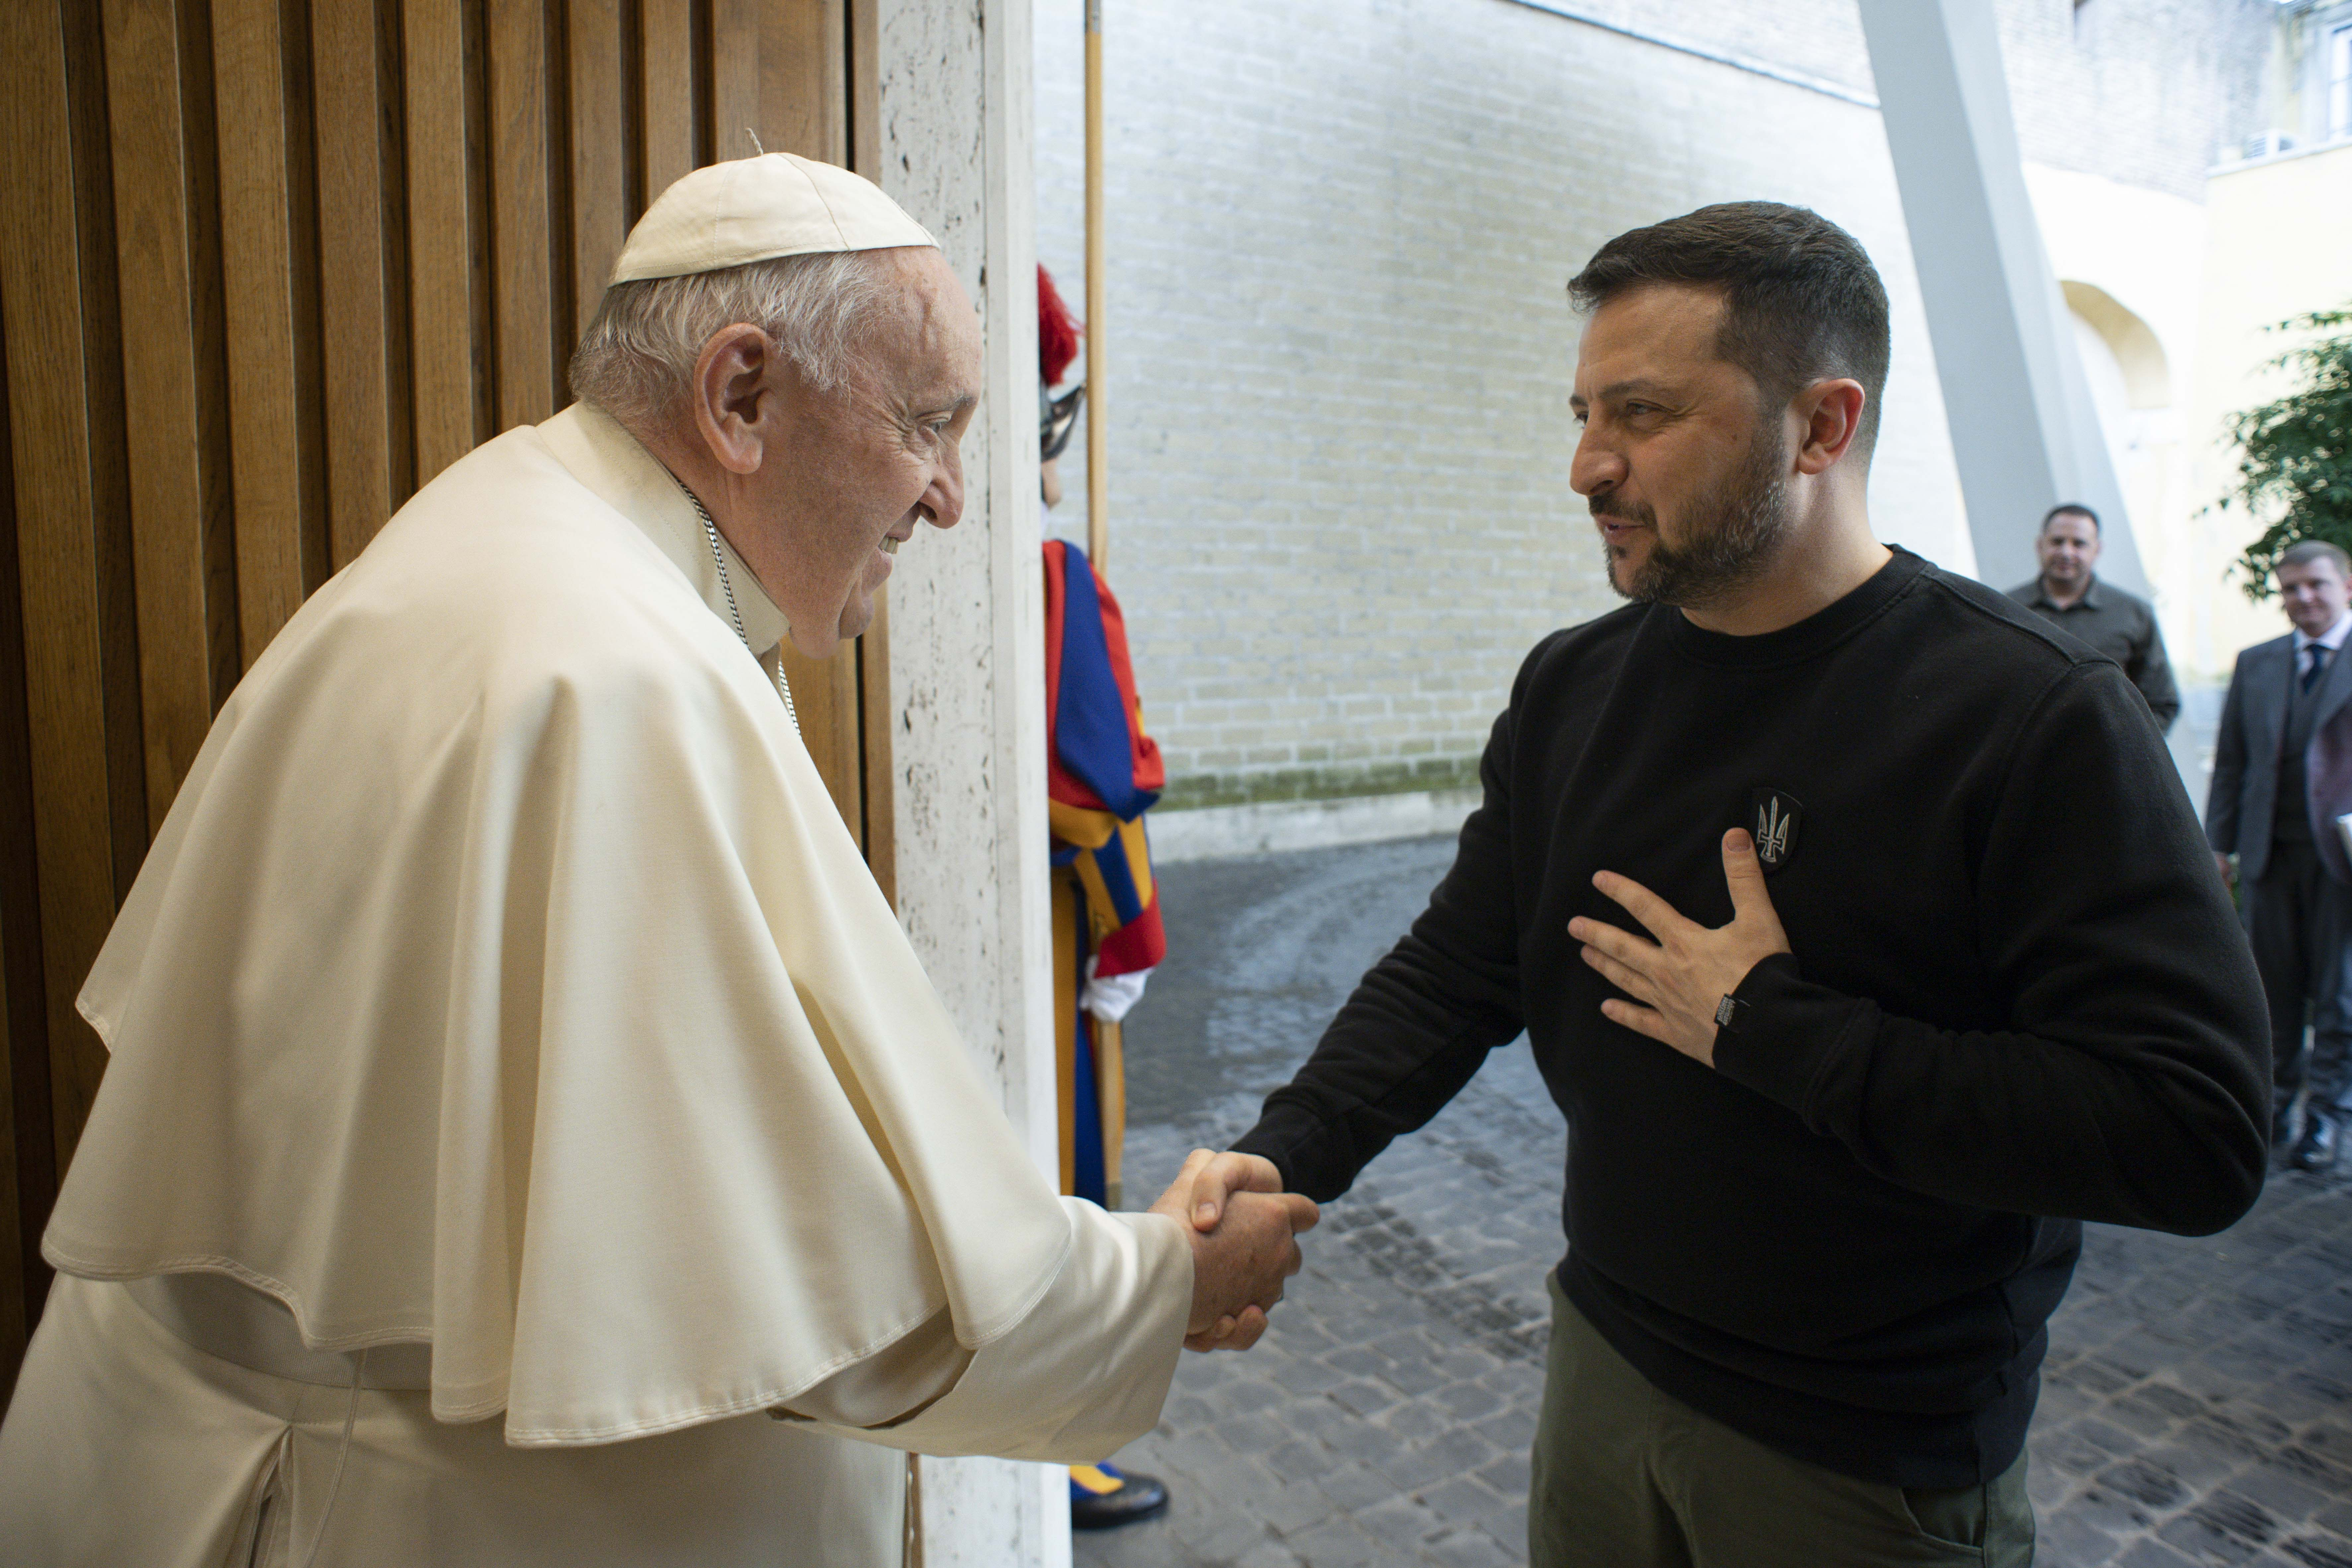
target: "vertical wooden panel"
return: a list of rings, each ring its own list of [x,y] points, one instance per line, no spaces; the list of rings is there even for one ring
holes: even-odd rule
[[[694,106],[693,26],[690,0],[642,0],[641,67],[643,118],[643,188],[646,205],[696,165]]]
[[[304,597],[305,483],[295,336],[295,259],[291,238],[289,142],[285,53],[278,0],[213,0],[226,314],[236,349],[227,365],[242,658],[250,665]]]
[[[623,9],[620,0],[569,0],[566,27],[570,66],[568,96],[571,161],[572,288],[578,319],[566,348],[592,319],[625,235],[628,185],[624,134],[626,89],[623,79]]]
[[[464,0],[405,0],[403,11],[411,330],[410,350],[415,405],[415,473],[420,487],[475,446],[482,412],[478,405],[473,258],[478,237],[473,230]]]
[[[22,717],[23,673],[19,586],[15,570],[16,519],[14,464],[9,432],[5,300],[0,300],[0,1403],[7,1400],[30,1333],[33,1315],[25,1233],[40,1222],[26,1211],[25,1187],[27,1121],[46,1122],[46,1104],[18,1092],[19,1066],[39,1050],[32,1033],[19,1027],[14,960],[28,933],[10,896],[16,878],[29,873],[30,790],[19,786],[23,773]],[[37,1105],[44,1113],[31,1118],[21,1114]]]
[[[536,0],[492,0],[488,30],[492,166],[491,195],[498,426],[543,421],[555,411],[550,369],[553,354],[549,237],[551,224],[546,94],[547,37],[545,11]]]
[[[5,971],[0,971],[0,1403],[8,1399],[29,1337],[28,1276],[21,1262],[24,1217],[20,1197],[16,1152],[17,1121],[12,1068],[16,1047],[8,1029]],[[0,913],[0,944],[8,939],[8,922]]]
[[[316,205],[307,85],[310,74],[306,0],[213,0],[225,320],[235,350],[227,363],[234,537],[242,662],[250,666],[328,571]]]
[[[723,162],[751,156],[768,141],[766,129],[761,125],[761,0],[712,0],[710,76],[712,105],[712,162]]]
[[[237,599],[227,388],[227,345],[210,0],[173,0],[177,51],[182,68],[181,128],[186,173],[184,182],[192,355],[194,382],[200,506],[195,519],[201,530],[208,694],[206,726],[241,677],[243,666]]]
[[[761,135],[769,151],[792,153],[815,160],[845,165],[849,158],[845,96],[845,0],[768,0],[762,18],[760,54]]]
[[[891,720],[888,608],[886,590],[877,595],[875,620],[856,646],[856,678],[858,700],[861,817],[856,823],[868,864],[886,899],[896,908],[895,783]]]
[[[859,760],[859,718],[854,644],[844,644],[827,660],[812,660],[795,651],[787,640],[783,649],[785,673],[793,691],[802,738],[836,806],[854,836],[862,836],[863,807]]]
[[[830,793],[853,834],[863,839],[865,812],[860,747],[860,667],[857,643],[842,644],[834,656],[814,667],[812,679],[794,688],[797,692],[816,692],[822,702],[802,701],[800,716],[804,733],[819,730],[827,735],[820,768]],[[812,742],[813,754],[820,742]]]
[[[277,0],[283,33],[282,68],[288,129],[285,191],[296,388],[297,446],[302,510],[301,543],[304,594],[315,592],[335,570],[328,476],[326,337],[318,148],[311,0]]]
[[[624,239],[652,197],[645,189],[644,109],[645,70],[641,56],[644,43],[643,0],[619,0],[617,78],[621,96],[620,124],[623,191],[619,226]],[[582,326],[593,318],[593,301],[582,301]]]
[[[846,0],[844,105],[847,121],[848,166],[869,179],[880,179],[879,81],[874,62],[879,58],[879,0]]]
[[[372,0],[318,0],[312,20],[319,216],[324,332],[327,462],[331,558],[337,570],[355,557],[388,517],[394,502],[391,325],[387,310],[389,287],[377,17]]]
[[[877,595],[875,620],[856,648],[861,749],[862,842],[869,865],[886,898],[895,906],[895,780],[892,739],[887,585]],[[848,0],[844,33],[844,108],[847,123],[844,135],[851,168],[871,179],[880,178],[879,84],[874,63],[879,57],[878,0]]]
[[[38,1317],[49,1274],[37,1248],[56,1189],[37,889],[26,702],[26,687],[17,545],[16,490],[6,376],[0,373],[0,1404],[5,1403],[26,1340]],[[0,309],[0,366],[6,364],[5,309]]]
[[[713,78],[716,21],[713,12],[716,0],[689,0],[690,67],[694,121],[694,162],[697,168],[716,161],[716,89]]]
[[[386,444],[391,510],[396,511],[416,489],[413,358],[414,321],[410,308],[409,243],[407,228],[405,92],[403,82],[403,31],[400,14],[402,0],[372,0],[376,29],[377,165],[375,185],[378,195],[383,285],[382,299],[385,330],[384,377],[389,427]]]
[[[844,95],[845,50],[844,0],[768,0],[762,10],[760,47],[761,127],[768,149],[839,164],[846,163],[848,152]],[[860,721],[859,651],[850,644],[810,673],[823,683],[814,712],[803,712],[803,730],[824,731],[826,739],[811,746],[837,806],[860,839],[866,817],[859,743]],[[796,689],[811,690],[813,679]]]
[[[545,0],[544,105],[550,222],[544,237],[548,248],[550,409],[559,408],[569,403],[568,358],[578,335],[578,298],[574,284],[570,55],[567,20],[570,0]]]
[[[770,0],[761,46],[763,110],[769,122],[782,129],[787,144],[780,150],[844,166],[849,160],[849,148],[845,91],[846,59],[845,0]],[[835,772],[826,774],[828,785],[853,834],[865,842],[864,768],[859,742],[862,729],[860,647],[852,642],[826,661],[827,717],[834,735]]]
[[[125,406],[131,427],[140,432],[128,449],[150,833],[158,827],[208,728],[213,708],[206,540],[218,531],[223,469],[218,405],[211,381],[218,362],[207,353],[200,385],[200,348],[212,348],[198,318],[195,248],[202,219],[192,209],[192,161],[209,157],[209,136],[192,145],[185,131],[210,119],[184,111],[178,18],[173,0],[107,0],[104,14],[121,310],[139,326],[123,339]]]
[[[497,279],[495,270],[494,121],[489,79],[488,19],[479,0],[460,0],[465,24],[465,99],[467,117],[467,208],[470,228],[469,271],[476,444],[492,437],[500,428],[498,400]]]
[[[81,371],[89,434],[92,558],[97,578],[107,802],[114,902],[127,897],[150,837],[143,777],[145,737],[140,716],[140,674],[124,401],[122,344],[104,73],[103,24],[99,6],[70,0],[62,10],[81,310]],[[84,1065],[103,1067],[101,1056]]]
[[[0,6],[0,97],[9,119],[0,147],[0,252],[19,575],[24,619],[27,743],[51,1085],[52,1128],[60,1166],[69,1157],[104,1066],[103,1049],[74,1011],[73,999],[113,917],[115,879],[99,575],[98,525],[83,298],[82,212],[77,210],[76,140],[67,78],[66,37],[58,5],[19,2]]]
[[[241,613],[237,603],[227,374],[227,343],[214,58],[208,0],[176,0],[177,45],[183,70],[182,132],[188,168],[184,189],[199,470],[209,706],[206,726],[242,676]]]
[[[331,569],[350,560],[412,489],[496,429],[551,414],[578,314],[593,308],[626,228],[646,203],[698,162],[751,154],[752,140],[875,172],[876,0],[7,0],[0,8],[0,1389],[11,1376],[47,1280],[37,1239],[105,1063],[71,1003],[218,701]],[[887,605],[866,638],[833,661],[790,663],[810,749],[887,893],[893,885]]]

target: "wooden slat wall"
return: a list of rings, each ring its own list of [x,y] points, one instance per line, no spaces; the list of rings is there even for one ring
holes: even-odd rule
[[[398,451],[408,433],[401,385],[395,380],[395,205],[387,174],[390,109],[382,89],[388,68],[374,0],[317,0],[311,22],[325,376],[324,397],[331,560],[337,570],[357,556],[408,489],[406,454]]]
[[[429,479],[491,433],[486,369],[478,335],[476,255],[484,237],[475,209],[487,186],[468,151],[480,145],[482,128],[468,85],[468,6],[464,0],[405,0],[403,12],[411,327],[411,370],[417,479]]]
[[[850,126],[846,111],[846,19],[844,6],[755,6],[746,2],[736,8],[760,14],[744,24],[747,34],[756,23],[755,69],[743,72],[743,87],[756,95],[751,113],[766,149],[850,166]],[[802,706],[803,733],[844,817],[856,827],[865,822],[864,771],[859,764],[861,721],[858,658],[838,656],[819,666],[787,649],[786,672],[795,692],[811,694]]]
[[[708,158],[698,152],[708,118],[696,110],[701,96],[697,81],[696,7],[687,0],[639,0],[641,28],[638,52],[642,175],[640,189],[651,197]]]
[[[895,800],[889,668],[888,604],[887,588],[877,595],[875,619],[857,646],[855,681],[862,752],[857,775],[862,787],[862,837],[870,867],[884,894],[896,905]],[[880,179],[879,76],[873,64],[879,58],[879,0],[847,0],[843,54],[845,61],[844,103],[848,121],[848,167]]]
[[[10,1002],[28,966],[18,960],[29,945],[37,953],[44,1006],[8,1008],[11,1086],[22,1089],[30,1058],[46,1058],[48,1089],[40,1102],[12,1093],[11,1152],[20,1209],[7,1217],[22,1257],[46,1217],[18,1155],[45,1141],[52,1143],[51,1182],[94,1093],[103,1054],[72,1011],[71,998],[111,919],[115,900],[113,798],[135,793],[142,823],[146,815],[142,777],[112,775],[121,748],[110,746],[103,622],[101,508],[104,413],[90,406],[107,389],[91,376],[90,340],[110,340],[106,300],[91,285],[90,230],[102,227],[110,248],[111,216],[95,200],[89,116],[76,117],[75,100],[87,92],[88,38],[55,7],[0,5],[0,96],[8,121],[0,138],[0,311],[5,322],[21,663],[5,673],[21,691],[26,761],[24,794],[7,825],[9,862],[34,869],[35,918],[13,899],[8,927]],[[36,1264],[0,1284],[0,1330],[13,1352],[32,1326],[46,1283]]]
[[[0,1401],[47,1287],[37,1239],[105,1065],[72,1001],[218,707],[310,592],[354,557],[414,490],[498,430],[545,418],[569,401],[564,366],[627,231],[649,199],[693,166],[764,145],[872,169],[873,0],[6,0],[0,15]],[[889,886],[886,659],[878,637],[822,666],[795,658],[791,671],[809,746]]]
[[[310,390],[319,384],[320,359],[316,205],[307,197],[312,186],[307,18],[281,14],[280,0],[213,0],[216,110],[236,133],[219,138],[222,268],[226,330],[236,351],[227,356],[227,406],[235,463],[233,534],[242,663],[248,666],[327,574],[326,495],[320,413]]]

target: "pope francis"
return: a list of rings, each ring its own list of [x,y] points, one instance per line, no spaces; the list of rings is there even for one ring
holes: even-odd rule
[[[80,997],[112,1060],[44,1242],[58,1275],[0,1436],[0,1538],[14,1566],[887,1564],[900,1557],[905,1449],[1076,1461],[1100,1458],[1153,1425],[1181,1345],[1247,1344],[1297,1264],[1307,1199],[1248,1194],[1206,1235],[1185,1221],[1194,1163],[1150,1215],[1118,1215],[1052,1194],[994,1106],[800,744],[777,653],[783,637],[814,657],[863,629],[895,552],[921,523],[954,526],[982,350],[971,303],[929,236],[875,187],[839,169],[777,154],[704,168],[667,191],[635,228],[572,365],[573,407],[490,441],[427,485],[287,626],[221,710]]]

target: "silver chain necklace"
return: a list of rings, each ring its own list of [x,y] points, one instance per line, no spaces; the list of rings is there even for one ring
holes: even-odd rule
[[[679,487],[692,506],[704,529],[734,627],[747,648],[758,662],[758,651],[751,648],[748,635],[733,591],[719,532],[709,513],[691,489],[679,480]],[[782,648],[774,674],[777,688],[788,718],[797,735],[799,729],[795,706],[782,668]]]

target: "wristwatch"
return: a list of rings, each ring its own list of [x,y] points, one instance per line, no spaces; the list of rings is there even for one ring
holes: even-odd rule
[[[1745,1015],[1748,1005],[1727,994],[1722,998],[1715,1014],[1715,1021],[1720,1030],[1728,1032],[1736,1030],[1738,1020]]]

